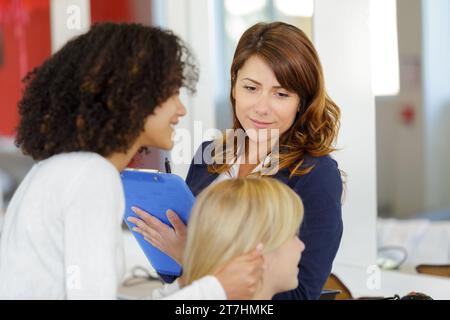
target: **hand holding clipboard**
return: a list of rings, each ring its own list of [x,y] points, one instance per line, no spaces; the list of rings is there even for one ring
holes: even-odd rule
[[[187,236],[187,228],[183,221],[178,217],[177,213],[170,209],[166,213],[167,216],[173,228],[169,227],[167,225],[143,210],[138,208],[132,208],[132,210],[140,219],[132,217],[128,217],[128,221],[137,226],[131,230],[142,235],[147,242],[149,242],[158,249],[174,259],[177,263],[181,265]]]
[[[124,188],[126,203],[126,207],[124,216],[125,222],[132,232],[139,244],[145,255],[157,272],[167,275],[178,276],[181,274],[181,266],[173,259],[145,240],[144,236],[132,230],[137,226],[135,224],[127,220],[129,217],[140,218],[137,214],[132,211],[132,207],[136,207],[149,213],[155,217],[159,222],[171,227],[172,225],[166,214],[168,209],[175,211],[179,216],[182,222],[186,225],[188,221],[195,198],[186,183],[177,175],[165,173],[159,173],[152,170],[143,170],[127,169],[122,172],[121,176]]]

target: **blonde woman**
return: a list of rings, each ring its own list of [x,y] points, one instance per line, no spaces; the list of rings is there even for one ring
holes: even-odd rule
[[[211,186],[199,195],[195,205],[189,222],[187,240],[183,261],[183,277],[186,284],[190,284],[199,279],[214,272],[227,261],[246,252],[250,251],[261,242],[265,245],[263,250],[265,265],[263,279],[252,298],[260,300],[271,299],[275,294],[297,288],[298,284],[298,265],[305,246],[298,236],[298,232],[303,216],[303,205],[299,196],[286,185],[272,178],[264,178],[260,179],[252,178],[239,178],[220,182]]]

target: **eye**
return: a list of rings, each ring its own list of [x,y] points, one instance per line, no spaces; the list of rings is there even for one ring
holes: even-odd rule
[[[245,85],[244,88],[245,89],[248,91],[252,92],[256,91],[256,87],[252,86]]]
[[[282,92],[277,92],[276,94],[278,97],[285,98],[289,97],[289,94]]]

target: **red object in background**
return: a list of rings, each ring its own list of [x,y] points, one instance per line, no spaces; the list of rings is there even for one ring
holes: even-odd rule
[[[141,23],[145,25],[151,25],[151,0],[90,0],[91,24],[99,22],[111,21],[112,22]]]
[[[401,113],[401,117],[404,124],[409,125],[413,124],[415,120],[416,113],[414,108],[413,106],[408,104],[403,107]]]
[[[22,80],[25,75],[35,67],[40,65],[51,53],[50,4],[50,0],[0,0],[0,51],[1,60],[0,65],[0,135],[13,136],[18,122],[17,104],[21,97],[23,85]],[[140,19],[135,15],[144,13],[144,21],[151,21],[149,0],[91,0],[91,23],[104,21],[125,22],[134,22]]]
[[[0,66],[0,135],[13,136],[18,121],[17,104],[21,97],[22,87],[22,79],[26,73],[42,63],[51,54],[50,25],[50,0],[0,0],[0,30],[2,41],[1,47],[3,60]]]
[[[128,0],[91,0],[90,3],[91,20],[91,24],[104,21],[119,22],[134,22],[134,16],[132,8],[132,1]]]

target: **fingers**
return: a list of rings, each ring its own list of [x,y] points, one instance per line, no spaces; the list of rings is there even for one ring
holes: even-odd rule
[[[146,233],[151,234],[152,230],[145,222],[137,218],[133,217],[128,217],[127,220],[135,225],[136,227],[132,228],[134,229],[132,230],[140,233]]]
[[[253,273],[256,273],[256,276],[260,276],[260,275],[264,270],[265,266],[264,265],[263,248],[264,248],[262,243],[261,243],[257,245],[257,246],[253,251],[243,256],[244,261],[249,264],[250,268],[253,269]]]
[[[142,235],[146,238],[151,239],[155,237],[158,233],[156,232],[144,222],[142,220],[132,217],[128,217],[127,220],[135,225],[136,226],[132,228],[132,231],[136,232]]]
[[[262,256],[264,248],[264,245],[261,243],[259,243],[254,250],[250,253],[250,257],[252,258],[256,258]]]
[[[263,243],[259,243],[256,247],[255,250],[260,253],[262,253],[264,248],[264,247]]]
[[[133,223],[139,227],[139,228],[144,230],[147,232],[151,232],[153,231],[159,234],[161,234],[168,231],[169,227],[158,219],[154,217],[150,214],[146,212],[141,209],[134,207],[132,207],[133,212],[135,212],[137,216],[138,215],[140,219],[137,219],[133,217],[129,217],[127,220]]]
[[[132,228],[132,232],[133,231],[142,235],[147,242],[148,242],[159,249],[161,249],[161,242],[162,242],[160,234],[156,232],[150,228],[142,221],[136,218],[130,217],[127,220],[136,225],[136,227]]]
[[[185,234],[186,232],[186,226],[182,220],[179,217],[173,210],[169,209],[170,210],[167,210],[166,214],[170,222],[174,228],[175,232],[178,234]]]
[[[155,228],[156,229],[160,229],[166,227],[166,225],[160,221],[160,220],[154,217],[150,214],[141,209],[136,207],[132,207],[132,211],[138,215],[140,219],[141,219],[147,224]]]
[[[259,243],[254,250],[248,253],[241,256],[243,259],[248,260],[258,260],[262,259],[264,246],[262,243]]]

